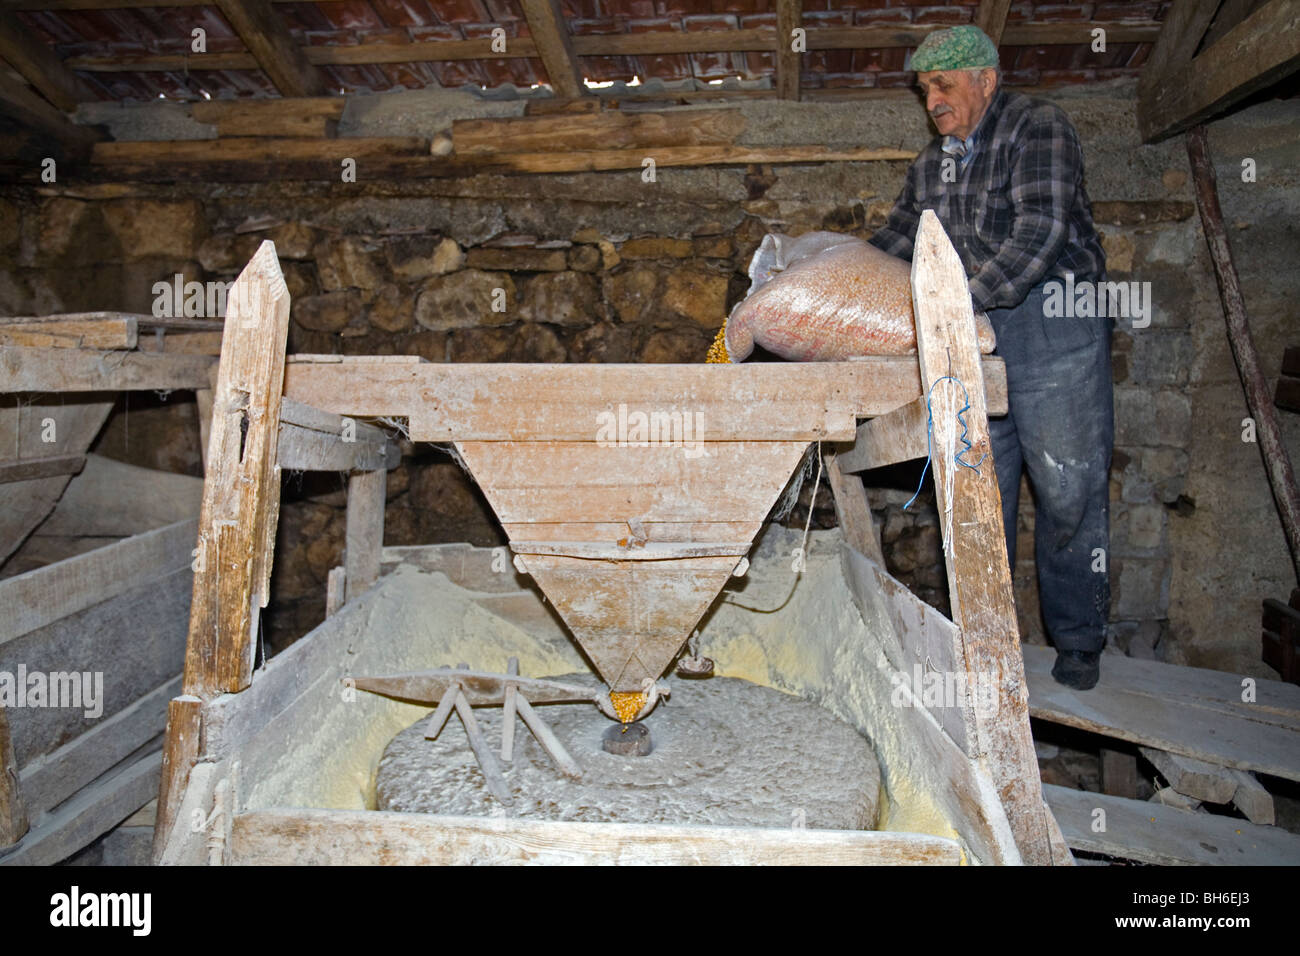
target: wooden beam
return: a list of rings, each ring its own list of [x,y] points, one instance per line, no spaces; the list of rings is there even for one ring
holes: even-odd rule
[[[188,826],[188,821],[179,818],[178,812],[187,788],[191,772],[200,754],[202,731],[202,702],[196,697],[186,695],[175,698],[168,702],[165,736],[160,775],[157,787],[158,803],[152,856],[155,863],[159,862],[175,828]]]
[[[1242,383],[1248,408],[1255,422],[1258,446],[1289,548],[1296,577],[1300,582],[1300,497],[1294,471],[1253,339],[1243,293],[1233,259],[1218,197],[1215,171],[1204,126],[1196,126],[1187,134],[1187,146],[1199,212],[1224,311],[1229,341]],[[1289,42],[1300,45],[1300,3],[1293,3],[1291,13],[1295,21]],[[1265,13],[1278,4],[1274,0],[1259,13]],[[1235,29],[1219,45],[1230,42]]]
[[[455,160],[472,156],[549,151],[697,146],[733,143],[746,127],[745,115],[738,109],[627,112],[612,110],[594,113],[572,113],[453,121],[452,132]]]
[[[1292,0],[1272,0],[1188,62],[1172,61],[1163,73],[1153,73],[1150,83],[1140,90],[1137,111],[1140,132],[1145,143],[1152,143],[1187,130],[1225,112],[1241,100],[1300,69],[1300,4]]]
[[[565,822],[444,816],[383,811],[278,810],[249,811],[235,816],[232,838],[232,862],[238,865],[361,863],[448,865],[486,859],[527,863],[753,865],[772,862],[787,865],[958,864],[962,855],[956,841],[926,835],[889,832]]]
[[[1182,755],[1143,746],[1138,749],[1174,791],[1197,800],[1217,804],[1225,804],[1231,801],[1237,789],[1238,781],[1232,769]],[[1136,794],[1118,794],[1132,796]]]
[[[185,694],[203,698],[244,689],[251,680],[254,646],[259,627],[260,609],[267,605],[281,482],[276,458],[290,301],[272,242],[264,241],[230,290],[223,346],[216,385],[208,464],[199,527],[199,540],[185,668]]]
[[[198,122],[216,126],[219,137],[332,137],[348,101],[343,95],[322,97],[300,97],[265,100],[204,101],[191,104],[191,116]]]
[[[0,58],[6,61],[20,74],[47,100],[63,113],[74,112],[78,103],[94,98],[78,79],[64,65],[45,42],[35,35],[12,12],[0,11]]]
[[[800,97],[800,75],[802,54],[796,51],[794,31],[802,27],[802,0],[777,0],[777,40],[775,54],[776,65],[775,82],[778,98],[797,101]],[[803,42],[806,50],[806,33]]]
[[[839,455],[840,470],[850,474],[924,457],[928,455],[928,412],[926,399],[922,396],[883,415],[871,419],[858,426],[855,443]]]
[[[109,545],[0,581],[0,606],[6,610],[0,617],[0,645],[129,590],[190,565],[198,523],[186,520],[124,539]]]
[[[580,96],[585,93],[585,85],[565,19],[558,0],[520,0],[520,4],[529,27],[530,35],[545,69],[549,83],[556,95],[567,98]]]
[[[1263,4],[1267,0],[1224,0],[1214,17],[1202,41],[1202,48],[1208,48]]]
[[[54,320],[0,323],[0,345],[11,345],[44,348],[134,349],[137,345],[137,325],[132,317],[81,321]]]
[[[180,331],[220,331],[225,327],[222,319],[202,319],[183,317],[158,317],[145,313],[132,313],[113,311],[90,311],[27,316],[0,316],[0,326],[17,324],[66,322],[71,323],[124,322],[135,328],[161,328]]]
[[[47,349],[0,345],[0,393],[27,392],[69,392],[193,390],[206,384],[208,368],[214,361],[210,356],[166,353],[115,352],[84,349]]]
[[[10,728],[5,708],[0,705],[0,848],[9,846],[21,839],[28,829],[28,819],[22,794]]]
[[[961,628],[968,685],[979,690],[986,706],[975,707],[975,755],[984,760],[1001,798],[1023,859],[1029,864],[1060,863],[1052,847],[1061,837],[1043,801],[1030,725],[1013,590],[1005,544],[1000,497],[991,456],[985,394],[973,312],[962,263],[933,211],[925,210],[919,224],[912,270],[912,289],[923,390],[930,398],[933,422],[932,467],[943,535],[953,621]],[[964,452],[956,437],[963,430],[971,447]],[[955,449],[966,463],[980,468],[961,467],[949,449]],[[956,415],[966,403],[964,429]]]
[[[74,475],[81,471],[85,463],[85,455],[68,455],[0,464],[0,484],[50,477],[58,475]]]
[[[876,357],[845,363],[748,363],[711,367],[706,380],[693,365],[369,363],[307,360],[309,356],[292,356],[285,374],[285,396],[313,407],[354,417],[407,417],[412,441],[595,441],[598,414],[618,410],[607,396],[636,395],[639,407],[666,411],[688,409],[705,417],[708,441],[851,441],[856,436],[856,418],[882,414],[917,397],[922,390],[916,356]],[[1000,357],[988,356],[982,359],[991,412],[1006,413],[1005,367]],[[751,400],[761,393],[766,401]]]
[[[975,24],[989,36],[995,46],[999,46],[1002,42],[1002,38],[1010,5],[1012,0],[980,0],[975,17]]]
[[[400,459],[400,452],[384,431],[370,424],[354,421],[347,425],[340,415],[324,412],[289,399],[281,399],[281,427],[277,451],[280,469],[311,471],[362,471],[387,470],[395,467]]]
[[[385,471],[377,470],[352,475],[349,479],[346,516],[345,560],[346,601],[353,601],[379,578],[384,524],[386,477]]]
[[[837,452],[827,451],[825,455],[825,465],[839,525],[847,543],[856,550],[873,559],[883,568],[885,564],[878,529],[863,482],[856,476],[843,472]]]
[[[94,142],[103,138],[103,134],[94,128],[76,125],[64,114],[40,97],[30,88],[0,68],[0,107],[7,116],[16,122],[57,143],[74,156],[81,156],[87,153]]]
[[[1144,64],[1138,85],[1139,102],[1173,68],[1189,62],[1223,0],[1180,0],[1171,6]]]
[[[292,38],[286,25],[273,11],[270,0],[216,0],[216,5],[281,94],[288,97],[319,96],[325,92],[325,82],[318,70],[310,63]],[[195,63],[203,63],[200,57]]]

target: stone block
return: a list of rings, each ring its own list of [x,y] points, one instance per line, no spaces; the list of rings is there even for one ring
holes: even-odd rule
[[[394,284],[389,284],[382,287],[369,303],[367,310],[369,324],[376,329],[388,332],[404,332],[410,330],[415,324],[415,307],[413,294]]]
[[[358,294],[353,291],[338,291],[309,297],[291,303],[292,318],[299,325],[310,330],[332,332],[345,328],[360,313],[360,302]]]
[[[545,250],[534,248],[488,248],[481,247],[468,250],[466,261],[466,266],[471,269],[508,271],[560,271],[565,269],[567,262],[564,250]]]
[[[519,314],[525,321],[550,323],[568,326],[581,326],[590,324],[604,317],[604,306],[601,301],[596,280],[591,276],[573,270],[538,275],[525,281],[520,297]],[[591,250],[590,245],[581,248]]]
[[[153,256],[187,258],[194,256],[206,228],[202,205],[196,199],[178,202],[130,199],[105,203],[100,207],[106,227],[120,248],[121,260],[137,260]]]
[[[727,315],[726,304],[728,288],[728,276],[694,267],[682,267],[669,273],[664,294],[664,305],[679,315],[707,328],[716,329],[722,325]]]
[[[618,252],[625,259],[631,260],[638,259],[689,258],[693,252],[693,246],[690,240],[662,237],[631,239],[623,243]]]
[[[499,325],[512,323],[518,320],[515,282],[508,275],[472,269],[466,269],[426,280],[416,300],[415,319],[422,327],[437,331],[472,327],[480,325]],[[499,303],[504,306],[504,311],[495,311],[493,307]]]
[[[322,289],[332,291],[354,288],[368,290],[378,288],[384,282],[377,245],[355,237],[347,236],[317,243],[315,250],[316,263]]]

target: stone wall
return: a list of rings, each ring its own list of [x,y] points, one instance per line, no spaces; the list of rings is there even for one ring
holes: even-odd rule
[[[746,265],[765,232],[831,229],[867,237],[883,220],[901,183],[905,162],[659,170],[651,183],[639,171],[378,183],[304,184],[55,187],[12,193],[0,203],[0,313],[23,314],[92,309],[152,310],[155,283],[177,274],[202,281],[232,279],[262,240],[275,241],[292,298],[291,351],[354,354],[420,354],[431,361],[700,362],[717,327],[747,287]],[[1269,674],[1258,660],[1259,600],[1289,593],[1289,565],[1256,447],[1239,440],[1245,410],[1196,216],[1182,140],[1145,148],[1136,142],[1131,83],[1053,93],[1074,120],[1084,144],[1089,187],[1113,278],[1152,283],[1153,316],[1149,328],[1118,330],[1114,342],[1117,436],[1112,482],[1113,648],[1127,653]],[[1279,266],[1277,251],[1296,248],[1296,103],[1264,102],[1211,129],[1223,199],[1266,373],[1277,374],[1300,275]],[[343,495],[338,475],[287,476],[274,592],[273,637],[280,644],[320,619],[326,572],[341,560]],[[497,544],[501,534],[475,485],[437,448],[411,448],[389,479],[387,544],[458,540]],[[857,103],[805,105],[757,101],[745,105],[754,142],[850,142],[918,148],[929,134],[912,95],[901,92]],[[919,478],[919,466],[891,469],[873,495],[891,569],[932,604],[947,605],[934,506],[928,492],[908,513],[901,510]],[[168,402],[120,410],[100,442],[100,452],[178,470],[197,470],[193,404],[176,395]],[[1023,494],[1016,586],[1025,639],[1043,642],[1034,590],[1031,498]],[[815,525],[834,523],[824,484],[815,507]],[[789,523],[802,525],[812,490],[808,481]],[[1239,181],[1244,156],[1257,160],[1257,182]],[[1294,416],[1284,422],[1292,449],[1300,437]]]

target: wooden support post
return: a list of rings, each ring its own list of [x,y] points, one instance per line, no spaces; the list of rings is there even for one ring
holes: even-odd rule
[[[350,602],[371,586],[379,577],[383,537],[386,476],[385,471],[368,471],[350,476],[348,487],[345,546],[345,574],[346,600]]]
[[[953,621],[960,627],[968,686],[981,692],[975,712],[976,737],[970,752],[984,763],[999,793],[1022,857],[1027,864],[1071,863],[1058,827],[1044,802],[1029,721],[1028,702],[1012,586],[1005,545],[1000,496],[991,456],[984,384],[965,269],[932,210],[922,213],[913,259],[912,284],[923,395],[930,395],[933,414],[933,473],[944,541]],[[958,411],[967,401],[970,407],[963,415],[972,448],[961,454],[964,461],[980,466],[978,472],[955,462],[953,449],[960,453]],[[955,381],[935,382],[950,375]]]
[[[208,465],[200,518],[197,568],[194,581],[184,680],[184,692],[205,699],[224,692],[238,692],[249,685],[261,609],[267,605],[276,526],[278,522],[280,483],[277,448],[290,300],[271,241],[263,242],[231,290],[214,402]]]
[[[881,467],[926,456],[928,452],[927,428],[928,424],[928,410],[925,396],[921,396],[908,404],[858,425],[856,443],[838,456],[840,470],[847,474]]]
[[[802,27],[802,0],[777,0],[776,88],[779,99],[796,100],[800,99],[800,74],[802,53],[796,51],[794,31]],[[802,41],[806,50],[806,33]]]
[[[516,703],[518,696],[518,685],[513,683],[507,683],[504,695],[503,712],[502,748],[501,755],[503,760],[509,762],[513,759],[513,746],[516,718]],[[513,656],[508,659],[507,674],[518,675],[518,658]]]
[[[1137,764],[1136,757],[1129,753],[1106,748],[1101,748],[1101,785],[1103,793],[1133,799],[1137,798]]]
[[[519,0],[538,54],[542,61],[551,87],[557,97],[572,98],[585,94],[586,90],[574,51],[572,38],[568,30],[559,0]]]
[[[177,822],[177,809],[182,801],[191,771],[198,758],[201,738],[201,702],[197,697],[185,696],[173,699],[169,703],[152,855],[155,863],[160,860]]]
[[[0,848],[15,844],[28,831],[28,821],[22,796],[10,729],[5,709],[0,705]]]
[[[1283,442],[1277,417],[1254,343],[1238,275],[1234,265],[1217,193],[1216,176],[1204,126],[1197,126],[1187,133],[1187,145],[1199,211],[1224,310],[1229,342],[1242,382],[1249,411],[1255,422],[1258,445],[1290,551],[1295,573],[1300,582],[1300,497],[1291,460]]]
[[[318,96],[326,92],[324,79],[318,69],[309,62],[304,52],[294,41],[285,23],[273,10],[270,0],[214,0],[217,6],[282,96],[289,97],[303,97]]]
[[[996,46],[1000,45],[1008,14],[1011,0],[980,0],[975,16],[976,25],[987,34]]]
[[[878,528],[870,508],[865,486],[857,476],[843,473],[837,452],[827,451],[825,455],[826,470],[834,501],[838,521],[846,542],[855,549],[878,563],[883,571],[885,566]]]

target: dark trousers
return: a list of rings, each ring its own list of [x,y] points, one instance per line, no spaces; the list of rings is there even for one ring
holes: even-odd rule
[[[1046,317],[1041,284],[1018,307],[988,312],[997,338],[997,352],[1006,362],[1010,414],[989,420],[991,443],[1001,496],[1008,554],[1013,571],[1016,557],[1016,523],[1021,469],[1026,467],[1036,503],[1035,550],[1041,608],[1048,635],[1058,650],[1101,651],[1105,639],[1109,610],[1109,504],[1108,477],[1114,434],[1110,341],[1111,318]]]

